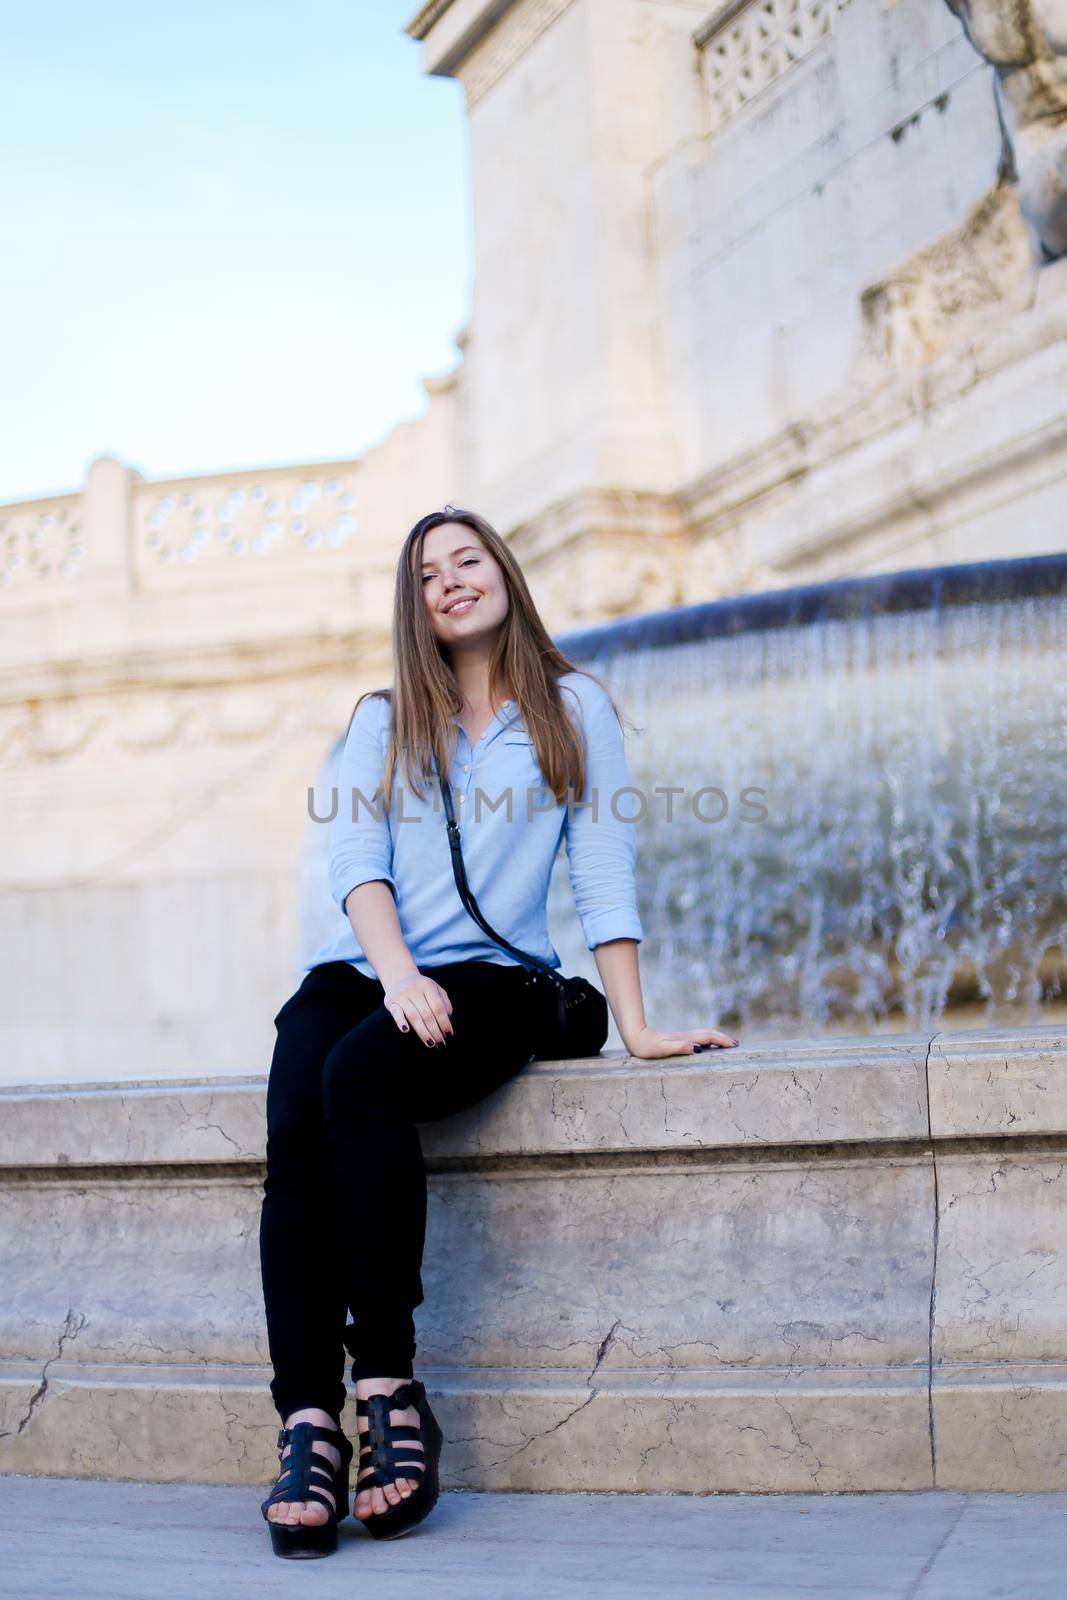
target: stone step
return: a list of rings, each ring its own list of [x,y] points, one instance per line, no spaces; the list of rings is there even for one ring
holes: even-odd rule
[[[775,1044],[677,1063],[640,1063],[620,1054],[577,1063],[537,1063],[478,1108],[422,1130],[432,1188],[417,1361],[446,1431],[445,1480],[452,1488],[652,1491],[1067,1487],[1067,1260],[1063,1257],[1067,1115],[1064,1038],[1055,1028]],[[265,1082],[245,1079],[0,1090],[0,1271],[7,1289],[0,1312],[0,1470],[170,1481],[266,1483],[277,1459],[257,1265]]]

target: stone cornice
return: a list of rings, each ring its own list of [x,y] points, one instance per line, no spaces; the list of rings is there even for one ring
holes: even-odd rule
[[[142,692],[182,693],[266,686],[334,674],[348,675],[370,662],[388,664],[390,657],[388,630],[372,627],[353,627],[342,632],[295,635],[273,634],[251,642],[234,645],[225,641],[193,647],[136,648],[129,651],[102,652],[99,656],[62,659],[19,665],[0,671],[0,711],[22,713],[26,707]]]
[[[697,48],[701,49],[709,42],[711,38],[748,7],[752,0],[725,0],[718,5],[693,34],[693,41]]]
[[[427,70],[435,75],[452,76],[476,47],[520,0],[429,0],[406,26],[407,34],[425,45]],[[447,25],[439,47],[430,37],[433,30],[447,18]]]
[[[472,108],[490,88],[504,76],[532,44],[569,8],[574,0],[429,0],[407,25],[407,33],[422,42],[425,70],[432,75],[459,77],[467,90],[468,108]]]
[[[517,525],[508,535],[508,541],[521,561],[535,561],[598,537],[610,539],[613,545],[630,538],[646,541],[684,540],[687,530],[679,513],[675,497],[650,491],[630,490],[596,487],[580,490],[546,507],[535,516]]]
[[[455,0],[428,0],[405,26],[405,32],[416,41],[421,41],[452,5]]]

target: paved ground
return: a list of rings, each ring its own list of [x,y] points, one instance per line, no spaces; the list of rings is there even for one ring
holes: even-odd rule
[[[26,1600],[258,1600],[297,1595],[354,1600],[568,1600],[601,1596],[611,1600],[903,1600],[1063,1600],[1067,1593],[1067,1494],[922,1493],[702,1497],[449,1494],[419,1529],[400,1541],[378,1544],[347,1520],[336,1555],[313,1562],[284,1562],[272,1555],[256,1491],[19,1477],[0,1478],[0,1592]]]

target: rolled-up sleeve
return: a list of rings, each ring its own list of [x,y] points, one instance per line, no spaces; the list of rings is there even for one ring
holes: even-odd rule
[[[330,828],[328,869],[331,895],[344,913],[347,894],[362,883],[380,880],[389,884],[396,899],[397,889],[393,874],[392,836],[381,791],[384,760],[384,742],[389,716],[388,702],[372,696],[361,703],[351,722],[338,767],[338,807]]]
[[[634,823],[624,819],[640,813],[637,794],[620,794],[631,782],[620,727],[609,697],[593,680],[587,680],[581,696],[582,712],[578,722],[585,729],[587,786],[584,805],[575,800],[565,809],[564,834],[569,874],[579,918],[588,949],[612,939],[627,938],[642,942],[643,932],[637,904],[635,873],[637,850]]]

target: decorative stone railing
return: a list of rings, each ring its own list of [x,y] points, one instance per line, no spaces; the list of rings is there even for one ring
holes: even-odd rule
[[[1067,1489],[1067,1044],[1056,1028],[765,1044],[698,1062],[644,1063],[616,1054],[581,1063],[537,1063],[477,1109],[423,1131],[432,1181],[419,1362],[446,1428],[444,1471],[450,1485],[499,1489],[738,1490]],[[263,1483],[275,1464],[257,1253],[265,1083],[252,1079],[0,1091],[0,1275],[0,1471]]]
[[[838,15],[851,0],[725,0],[699,28],[694,37],[703,65],[711,131],[721,126],[834,32]]]
[[[82,496],[74,494],[0,506],[0,606],[12,592],[37,602],[51,593],[71,586],[77,578],[86,555],[84,539]]]
[[[325,556],[344,547],[359,528],[356,464],[312,470],[275,469],[241,476],[213,477],[173,483],[138,484],[133,495],[134,552],[137,567],[147,580],[174,563],[223,564],[245,559],[299,557],[316,551]]]
[[[101,580],[134,592],[172,582],[175,571],[210,568],[217,584],[220,569],[267,560],[275,566],[336,561],[350,564],[350,543],[360,531],[359,461],[210,475],[150,482],[116,461],[103,457],[91,466],[85,488],[79,493],[0,506],[0,607],[35,605],[74,595]]]

